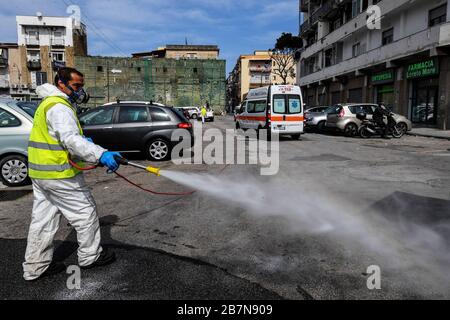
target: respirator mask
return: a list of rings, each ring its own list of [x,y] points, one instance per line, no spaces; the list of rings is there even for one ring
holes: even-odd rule
[[[86,104],[89,100],[90,96],[89,95],[84,89],[85,88],[81,88],[78,90],[74,90],[71,86],[66,83],[65,82],[66,87],[72,92],[69,95],[69,99],[74,103],[78,105],[82,104]]]
[[[78,105],[82,104],[86,104],[89,100],[90,96],[89,95],[85,90],[85,89],[81,87],[80,89],[76,90],[70,85],[69,85],[68,81],[64,79],[60,76],[59,71],[58,71],[57,75],[57,79],[58,81],[62,81],[66,87],[70,90],[69,99],[72,103]]]

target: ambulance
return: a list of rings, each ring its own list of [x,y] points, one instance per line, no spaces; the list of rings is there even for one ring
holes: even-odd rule
[[[240,109],[240,113],[236,115],[236,129],[253,129],[257,130],[262,129],[270,129],[270,133],[277,133],[282,136],[290,136],[294,139],[299,139],[301,134],[303,134],[303,122],[304,118],[303,113],[303,101],[300,87],[293,85],[272,85],[250,90]]]

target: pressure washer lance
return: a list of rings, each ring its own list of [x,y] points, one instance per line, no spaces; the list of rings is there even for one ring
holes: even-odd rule
[[[134,162],[129,161],[129,160],[122,157],[116,156],[114,156],[114,157],[116,161],[117,162],[122,165],[129,165],[133,167],[145,170],[156,175],[156,176],[160,176],[160,168],[153,167],[151,166],[147,166],[147,167]]]
[[[116,175],[132,185],[146,192],[157,195],[178,196],[182,196],[191,195],[197,191],[183,192],[178,193],[172,192],[159,192],[149,189],[144,188],[141,186],[133,182],[124,176],[115,171],[108,170],[107,172],[116,174]],[[122,165],[127,165],[144,170],[151,173],[157,175],[155,176],[160,176],[160,168],[153,167],[149,166],[144,166],[137,163],[132,162],[125,158],[118,156],[114,156],[116,162]],[[87,167],[81,167],[71,160],[69,158],[69,163],[75,168],[81,171],[87,171],[92,170],[100,166],[99,165]]]

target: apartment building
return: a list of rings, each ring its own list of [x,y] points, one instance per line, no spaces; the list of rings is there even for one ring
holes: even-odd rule
[[[450,130],[450,7],[445,0],[301,0],[299,8],[304,17],[299,31],[305,45],[298,65],[299,78],[298,83],[302,88],[306,104],[311,105],[329,105],[345,102],[367,102],[384,103],[391,106],[395,112],[405,115],[416,124]],[[372,11],[366,12],[373,5],[378,6],[381,11],[380,29],[371,19]]]
[[[22,67],[20,63],[18,45],[15,43],[0,43],[0,96],[10,96],[10,90],[11,86],[17,86],[19,91],[23,88],[27,89],[27,86],[21,81]]]
[[[282,84],[283,81],[279,75],[274,72],[278,67],[276,62],[272,57],[269,51],[256,50],[252,55],[241,55],[238,59],[236,64],[233,70],[230,74],[227,80],[227,103],[230,110],[241,103],[250,89],[261,87],[273,84]],[[296,84],[296,79],[295,74],[288,74],[287,84]]]
[[[81,23],[76,23],[72,17],[50,17],[37,13],[36,16],[16,16],[18,41],[17,45],[19,58],[17,64],[21,70],[19,82],[11,81],[10,86],[10,95],[19,99],[31,100],[37,98],[35,92],[35,88],[40,85],[47,82],[51,82],[58,68],[65,66],[74,66],[74,55],[87,56],[87,39],[85,26]]]

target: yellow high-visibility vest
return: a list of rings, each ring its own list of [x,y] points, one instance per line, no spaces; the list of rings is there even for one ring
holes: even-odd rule
[[[72,167],[69,162],[69,152],[56,140],[49,134],[47,123],[47,113],[51,108],[57,104],[64,104],[73,111],[76,117],[76,111],[72,106],[69,101],[62,97],[52,96],[44,99],[37,108],[35,115],[32,129],[29,140],[28,149],[28,154],[29,176],[34,179],[61,179],[72,178],[81,172]],[[79,128],[80,135],[84,134],[77,119],[77,124]]]

